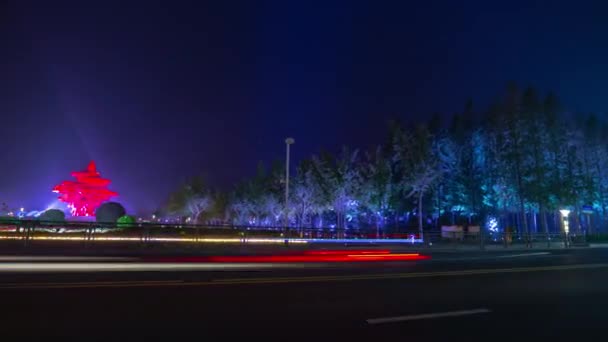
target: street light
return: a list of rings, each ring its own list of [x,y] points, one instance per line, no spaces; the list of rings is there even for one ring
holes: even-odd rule
[[[560,212],[562,216],[563,222],[564,231],[567,235],[569,232],[569,226],[568,217],[570,213],[570,210],[568,209],[561,209]]]
[[[288,237],[287,235],[289,223],[289,216],[288,218],[289,210],[289,179],[290,149],[290,145],[295,143],[294,139],[290,137],[285,139],[286,147],[286,160],[285,189],[285,230],[286,236],[285,243],[288,243]]]
[[[571,211],[568,209],[561,209],[560,212],[562,217],[563,227],[565,235],[565,246],[568,247],[569,243],[569,224],[568,217]]]

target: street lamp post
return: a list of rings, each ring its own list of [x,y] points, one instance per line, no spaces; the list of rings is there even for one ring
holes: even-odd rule
[[[566,209],[561,209],[560,211],[562,218],[564,234],[565,234],[565,248],[569,247],[569,224],[568,217],[570,213],[570,210]]]
[[[284,218],[285,226],[285,244],[288,244],[288,238],[289,216],[288,218],[289,212],[289,176],[290,154],[290,145],[295,143],[294,139],[290,137],[285,139],[286,147],[286,162],[285,185],[285,220]]]

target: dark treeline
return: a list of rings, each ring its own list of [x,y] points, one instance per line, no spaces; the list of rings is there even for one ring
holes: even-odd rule
[[[321,153],[300,162],[290,180],[289,225],[295,227],[332,227],[387,232],[436,229],[442,225],[476,225],[500,229],[508,228],[522,233],[555,232],[559,230],[559,208],[572,209],[571,230],[593,232],[603,228],[606,218],[608,178],[604,171],[608,165],[608,126],[592,114],[573,117],[566,116],[555,94],[540,95],[533,87],[522,90],[510,84],[502,96],[487,109],[477,110],[470,100],[461,112],[446,120],[438,114],[426,122],[414,124],[390,123],[386,142],[366,151],[345,147],[337,154]],[[228,194],[210,191],[198,178],[186,184],[172,195],[167,208],[170,213],[188,217],[191,222],[222,222],[253,226],[282,226],[285,221],[283,162],[276,162],[267,169],[260,163],[256,176],[240,183]]]

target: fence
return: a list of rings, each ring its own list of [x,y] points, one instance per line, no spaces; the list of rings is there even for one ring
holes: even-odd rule
[[[482,248],[491,247],[518,248],[516,247],[535,248],[559,247],[582,246],[587,245],[587,236],[583,234],[543,233],[523,233],[517,232],[511,233],[507,232],[495,233],[487,233],[481,234],[478,232],[474,233],[464,232],[433,232],[425,233],[424,239],[426,243],[432,246],[453,247],[477,247]]]
[[[547,247],[579,245],[585,244],[588,238],[584,235],[572,234],[568,236],[559,233],[539,234],[504,233],[487,233],[460,231],[451,232],[441,231],[425,231],[422,239],[416,231],[401,233],[385,233],[367,230],[324,228],[297,228],[215,225],[191,225],[163,223],[139,223],[127,224],[67,221],[59,223],[30,220],[13,220],[0,223],[0,240],[11,240],[20,241],[25,245],[38,241],[80,241],[86,244],[101,242],[132,242],[145,244],[186,242],[193,243],[281,244],[286,242],[295,244],[314,243],[380,243],[423,244],[425,248],[442,247],[470,247],[502,246],[506,248],[522,246],[529,247]]]

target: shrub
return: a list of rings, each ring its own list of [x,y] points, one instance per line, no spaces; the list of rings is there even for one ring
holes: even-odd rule
[[[136,221],[134,217],[129,215],[124,215],[120,217],[119,217],[117,221],[117,227],[120,228],[127,228],[134,227]]]
[[[126,214],[124,207],[120,203],[114,202],[106,202],[97,208],[96,213],[96,221],[100,223],[116,223],[118,219]]]
[[[39,216],[38,220],[44,223],[49,222],[54,222],[52,223],[60,222],[64,222],[65,220],[65,213],[62,211],[58,209],[50,209],[45,211]]]

